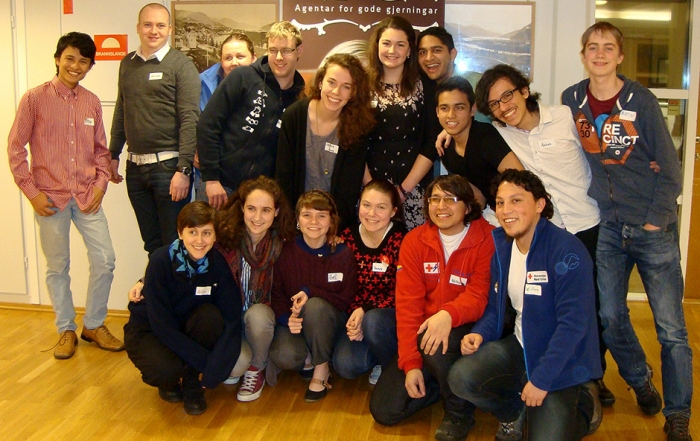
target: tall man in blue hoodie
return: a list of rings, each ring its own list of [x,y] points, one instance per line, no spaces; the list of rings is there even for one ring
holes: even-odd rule
[[[618,74],[615,69],[624,59],[622,32],[610,23],[599,22],[589,28],[582,36],[582,59],[590,77],[564,91],[561,101],[571,108],[579,135],[592,172],[592,179],[589,193],[598,203],[601,219],[597,252],[598,284],[600,291],[600,312],[605,342],[618,365],[620,374],[635,392],[638,404],[643,413],[653,416],[662,409],[661,397],[651,381],[652,374],[643,349],[632,326],[626,302],[630,273],[635,264],[642,279],[654,317],[658,339],[662,346],[661,355],[665,426],[669,441],[688,441],[693,439],[688,431],[692,393],[692,356],[682,307],[683,289],[677,222],[677,198],[681,190],[681,172],[679,160],[656,97],[645,87]],[[659,167],[658,173],[648,165],[655,160]]]
[[[550,222],[554,207],[540,179],[530,171],[508,169],[496,178],[496,215],[502,227],[492,232],[496,249],[491,264],[491,287],[486,312],[461,342],[461,351],[464,356],[454,363],[448,376],[448,382],[454,394],[473,403],[483,411],[491,412],[501,421],[495,440],[514,441],[523,439],[523,421],[528,418],[528,441],[577,440],[596,431],[602,419],[598,387],[593,380],[602,376],[599,354],[592,261],[584,245],[572,234]]]
[[[289,105],[296,101],[304,87],[304,81],[300,73],[296,71],[296,65],[303,49],[302,40],[299,30],[289,22],[284,21],[273,24],[267,35],[268,53],[249,66],[242,66],[227,75],[214,92],[199,120],[197,128],[197,150],[199,155],[200,167],[209,203],[217,209],[221,208],[231,194],[245,179],[253,179],[261,175],[274,176],[277,147],[282,114]]]

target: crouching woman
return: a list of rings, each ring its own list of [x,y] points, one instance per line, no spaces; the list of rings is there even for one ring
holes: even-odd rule
[[[184,412],[193,415],[201,414],[207,409],[203,388],[213,388],[228,378],[234,368],[240,366],[242,375],[251,360],[238,360],[241,352],[241,295],[222,254],[212,248],[216,239],[216,211],[205,202],[193,202],[183,208],[177,218],[178,239],[153,253],[147,267],[143,290],[144,301],[129,303],[130,319],[124,328],[125,344],[129,358],[140,371],[144,382],[158,388],[160,397],[169,403],[184,400]]]

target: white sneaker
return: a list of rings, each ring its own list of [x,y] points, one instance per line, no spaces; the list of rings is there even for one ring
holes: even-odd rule
[[[372,370],[372,371],[369,376],[369,384],[373,385],[377,385],[376,384],[382,372],[382,370],[381,365],[376,365]]]
[[[238,383],[240,379],[240,377],[237,377],[231,376],[223,382],[223,384],[230,385],[234,385]]]

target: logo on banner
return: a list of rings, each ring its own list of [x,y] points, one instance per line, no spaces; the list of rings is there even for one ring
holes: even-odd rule
[[[113,34],[111,35],[95,35],[94,38],[97,50],[95,60],[114,60],[119,61],[127,55],[128,41],[128,34]]]

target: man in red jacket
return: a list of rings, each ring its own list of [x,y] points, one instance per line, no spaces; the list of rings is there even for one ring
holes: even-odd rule
[[[491,257],[494,251],[494,243],[490,233],[493,228],[481,216],[481,209],[467,180],[457,174],[439,177],[428,186],[425,195],[424,209],[429,216],[429,221],[406,235],[401,247],[397,272],[396,297],[397,331],[399,344],[398,359],[383,372],[371,397],[370,410],[376,421],[385,425],[393,425],[442,398],[446,416],[434,435],[440,441],[464,440],[474,423],[474,405],[454,395],[447,384],[447,374],[451,366],[460,356],[460,341],[482,315],[488,301]]]

